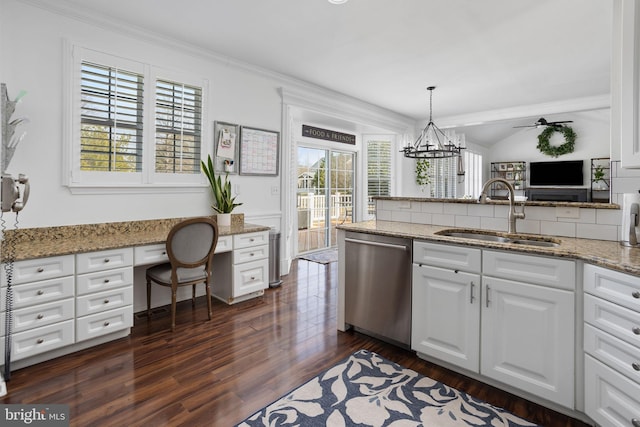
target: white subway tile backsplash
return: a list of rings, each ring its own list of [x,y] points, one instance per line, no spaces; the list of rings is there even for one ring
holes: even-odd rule
[[[596,223],[596,209],[586,208],[578,208],[578,218],[564,217],[558,217],[558,222],[565,222],[586,223]]]
[[[411,215],[411,223],[422,224],[431,224],[432,222],[432,214],[420,212],[412,212]]]
[[[547,207],[534,206],[525,207],[525,215],[526,219],[538,220],[553,221],[557,219],[555,210]],[[519,207],[518,210],[519,211],[523,208]]]
[[[433,225],[448,226],[455,226],[455,220],[453,215],[443,214],[434,214],[432,215]]]
[[[568,222],[546,221],[540,221],[540,233],[546,235],[552,235],[570,237],[576,237],[576,224]]]
[[[455,225],[456,227],[473,228],[480,228],[480,217],[472,216],[456,215],[454,219]]]
[[[529,220],[525,219],[523,220],[517,220],[516,225],[516,232],[521,233],[540,234],[540,221],[534,220]]]
[[[442,214],[444,210],[444,203],[438,202],[431,203],[427,202],[426,203],[422,203],[421,210],[423,212],[427,213]]]
[[[443,209],[443,213],[447,214],[460,215],[467,215],[468,213],[467,204],[457,203],[445,203]]]
[[[468,206],[468,215],[483,217],[494,217],[494,206],[486,204],[472,204]]]
[[[596,211],[596,224],[617,225],[621,225],[621,220],[622,210],[606,209],[600,209]]]
[[[405,222],[411,222],[411,216],[412,212],[408,211],[402,211],[396,210],[391,212],[391,219],[392,221]]]
[[[602,240],[611,240],[613,241],[618,240],[618,227],[612,225],[608,225],[586,224],[578,223],[577,225],[576,223],[577,231],[576,237],[581,238],[593,239]]]
[[[377,220],[390,221],[392,220],[391,215],[391,211],[378,209],[376,212],[376,218]]]
[[[488,230],[503,231],[508,231],[508,223],[506,218],[496,218],[480,217],[480,228]]]

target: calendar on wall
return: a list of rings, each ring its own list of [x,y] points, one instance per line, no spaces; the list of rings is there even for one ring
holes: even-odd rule
[[[240,144],[240,175],[278,175],[279,145],[279,132],[253,128],[243,126],[241,129]]]

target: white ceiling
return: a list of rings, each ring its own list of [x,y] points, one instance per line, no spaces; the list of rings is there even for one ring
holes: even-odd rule
[[[351,0],[340,6],[322,0],[30,0],[108,20],[114,19],[120,25],[137,26],[144,30],[349,95],[418,120],[428,117],[427,86],[435,85],[433,107],[436,124],[439,117],[458,116],[472,117],[476,114],[525,106],[551,104],[573,99],[608,95],[610,91],[610,64],[612,36],[612,0]],[[530,111],[531,116],[536,118],[546,112]],[[528,118],[517,123],[532,123]]]

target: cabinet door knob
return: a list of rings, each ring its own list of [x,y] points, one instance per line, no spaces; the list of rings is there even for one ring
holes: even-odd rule
[[[39,273],[40,273],[44,272],[44,268],[42,267],[38,267],[36,271]]]
[[[640,327],[634,327],[632,330],[635,335],[640,335]]]
[[[105,258],[104,261],[106,263],[110,262],[110,259],[109,258]]]
[[[109,326],[110,323],[108,322],[110,321],[106,321],[102,324],[106,327]]]
[[[640,299],[640,291],[634,291],[632,294],[633,297],[637,299]]]
[[[44,317],[43,314],[38,314],[37,317],[38,320],[44,319],[42,318]]]
[[[109,299],[105,299],[104,302],[104,304],[108,304],[110,302]]]
[[[104,281],[105,285],[107,282],[108,284],[110,280],[109,279],[105,279]]]
[[[42,290],[38,290],[37,293],[37,295],[43,295],[44,293],[44,291]]]
[[[640,371],[640,363],[635,362],[631,364],[633,365],[632,366],[634,370],[639,371]]]
[[[44,339],[40,338],[38,339],[37,339],[36,343],[38,344],[42,344],[44,341]]]

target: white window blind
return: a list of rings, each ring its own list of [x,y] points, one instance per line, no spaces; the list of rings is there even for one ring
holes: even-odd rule
[[[177,173],[200,174],[202,106],[202,92],[201,88],[163,80],[156,80],[155,125],[155,171],[159,173]]]
[[[456,183],[457,161],[457,157],[451,157],[449,158],[439,158],[430,160],[431,166],[430,170],[432,175],[431,176],[430,196],[436,198],[456,198]]]
[[[116,68],[82,61],[81,68],[81,132],[80,169],[84,171],[138,172],[142,169],[143,97],[143,75]]]
[[[392,150],[393,142],[389,140],[373,139],[367,141],[367,207],[366,218],[371,219],[375,218],[375,204],[372,197],[379,196],[391,196],[392,158]]]

